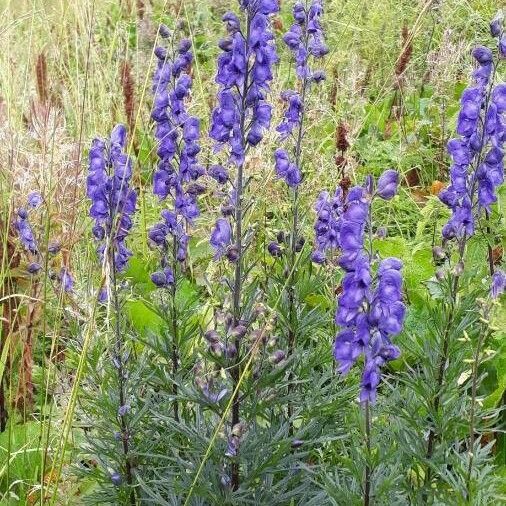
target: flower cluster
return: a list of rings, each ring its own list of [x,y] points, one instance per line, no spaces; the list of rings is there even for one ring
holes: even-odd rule
[[[30,254],[30,260],[26,269],[30,275],[37,275],[43,270],[41,259],[44,254],[40,250],[36,234],[30,223],[29,216],[30,210],[35,210],[41,207],[44,201],[42,196],[37,190],[28,194],[27,199],[27,205],[18,209],[14,223],[14,227],[18,234],[19,239],[24,248]],[[50,272],[50,278],[58,281],[60,288],[66,292],[72,292],[74,285],[74,279],[68,267],[63,266],[58,273]],[[50,241],[46,250],[49,255],[55,255],[59,253],[61,247],[59,242]]]
[[[296,134],[295,161],[291,161],[287,151],[281,148],[275,151],[275,171],[277,176],[282,179],[292,188],[296,188],[302,181],[302,175],[300,169],[300,144],[301,140],[307,87],[310,82],[318,83],[325,79],[325,73],[320,70],[311,70],[309,66],[310,57],[318,59],[327,54],[328,49],[325,43],[320,19],[323,13],[322,0],[313,0],[307,9],[301,2],[296,2],[293,8],[293,17],[295,22],[284,36],[283,40],[293,53],[296,65],[296,74],[301,83],[301,91],[288,90],[281,93],[281,98],[287,105],[281,122],[276,129],[283,141],[293,134],[294,129],[299,129],[300,136]]]
[[[91,205],[89,213],[94,222],[92,233],[99,243],[97,250],[102,261],[110,254],[115,271],[120,272],[125,269],[131,254],[130,250],[125,246],[125,240],[132,226],[132,217],[136,208],[137,192],[130,187],[132,172],[132,161],[124,152],[128,140],[125,125],[117,125],[112,130],[109,142],[96,137],[92,142],[89,154],[89,174],[87,180],[87,194],[91,201]]]
[[[343,191],[339,186],[332,199],[327,191],[320,192],[314,207],[317,217],[314,227],[315,235],[315,249],[312,254],[312,260],[316,263],[321,264],[325,263],[327,251],[339,248],[339,230],[340,216],[342,212]]]
[[[157,287],[165,287],[174,283],[174,273],[172,268],[168,267],[169,235],[172,240],[172,251],[173,261],[183,262],[186,258],[189,237],[185,230],[199,214],[197,196],[206,189],[196,181],[206,172],[198,161],[200,130],[200,119],[187,113],[186,102],[190,94],[192,82],[190,75],[190,69],[193,58],[191,50],[191,42],[187,39],[182,39],[173,53],[161,46],[155,49],[158,62],[153,82],[154,101],[152,117],[156,124],[155,135],[158,142],[158,151],[159,163],[153,179],[153,192],[161,201],[170,197],[172,208],[162,210],[162,221],[154,225],[149,232],[149,237],[154,244],[162,249],[162,271],[155,272],[151,278]],[[162,24],[160,34],[165,38],[172,38],[173,34]]]
[[[28,251],[33,254],[38,254],[38,247],[36,239],[28,218],[28,211],[24,208],[20,208],[17,213],[15,223],[15,227],[18,233],[19,238],[24,248]]]
[[[266,98],[273,75],[272,68],[277,59],[273,35],[271,30],[269,16],[279,10],[278,0],[241,0],[240,5],[245,14],[245,21],[242,25],[238,16],[232,12],[227,12],[223,17],[229,35],[218,43],[223,53],[219,56],[216,81],[219,85],[218,102],[212,113],[209,136],[216,141],[218,148],[229,146],[229,162],[240,168],[244,163],[247,147],[259,144],[271,123],[271,105],[267,103]],[[215,251],[216,260],[225,255],[232,262],[237,261],[240,255],[236,246],[232,245],[233,233],[229,219],[236,211],[243,188],[242,178],[238,185],[231,190],[221,208],[222,218],[218,219],[212,233],[210,242]],[[221,186],[230,181],[228,170],[220,165],[213,165],[208,172]]]
[[[295,59],[297,76],[302,80],[306,79],[318,81],[324,79],[324,74],[319,70],[314,71],[309,68],[309,59],[311,55],[315,58],[320,58],[324,56],[328,53],[328,49],[325,43],[323,31],[320,20],[323,13],[323,9],[322,0],[313,0],[308,8],[300,1],[296,2],[293,8],[293,15],[295,23],[291,25],[289,31],[284,35],[283,40],[293,53]]]
[[[240,0],[241,7],[246,13],[246,26],[242,27],[237,15],[228,11],[223,17],[229,36],[218,43],[223,52],[219,57],[216,81],[220,86],[217,105],[212,113],[210,135],[219,145],[228,144],[230,149],[230,161],[238,166],[243,164],[247,145],[255,146],[262,140],[265,130],[269,128],[271,119],[271,107],[265,100],[272,76],[272,66],[278,60],[268,17],[279,10],[278,0]]]
[[[492,78],[494,70],[493,54],[491,50],[482,46],[473,49],[473,56],[479,67],[473,72],[474,85],[463,91],[457,123],[457,133],[461,136],[448,142],[448,151],[453,161],[450,171],[450,185],[440,193],[439,197],[443,203],[451,209],[452,215],[442,232],[446,240],[456,239],[460,240],[473,236],[475,229],[475,222],[482,209],[489,213],[491,204],[497,201],[496,193],[497,187],[504,181],[504,140],[506,136],[506,85],[502,83],[495,86]]]
[[[331,199],[327,193],[320,194],[315,208],[317,213],[316,232],[316,248],[312,259],[323,264],[326,251],[331,248],[340,248],[339,264],[345,273],[342,283],[335,318],[336,323],[340,328],[335,340],[334,355],[339,364],[338,370],[345,375],[363,353],[365,361],[361,384],[360,400],[374,402],[381,375],[380,368],[388,361],[399,357],[399,349],[391,343],[391,338],[401,332],[405,311],[405,307],[402,301],[402,262],[394,257],[380,260],[376,276],[372,275],[375,256],[365,248],[366,230],[371,227],[371,204],[375,196],[389,201],[394,195],[398,184],[398,176],[395,170],[387,170],[380,176],[375,192],[373,179],[369,177],[365,186],[355,186],[345,193],[339,188]]]

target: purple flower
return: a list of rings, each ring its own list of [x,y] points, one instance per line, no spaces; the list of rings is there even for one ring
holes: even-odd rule
[[[280,134],[281,139],[284,139],[290,135],[294,129],[300,122],[302,114],[303,104],[299,93],[291,91],[282,92],[282,99],[289,104],[288,105],[281,123],[276,129]]]
[[[22,208],[20,208],[17,213],[14,225],[18,233],[19,238],[25,249],[29,251],[30,253],[35,254],[38,252],[38,248],[34,233],[30,224],[28,220],[28,214],[26,210]]]
[[[506,273],[500,269],[497,269],[492,276],[491,293],[492,298],[496,299],[500,297],[504,292],[506,288]]]
[[[385,200],[389,200],[394,197],[397,192],[397,188],[399,180],[399,176],[398,172],[392,169],[387,169],[389,170],[385,170],[378,180],[378,184],[377,188],[376,193],[379,197]]]
[[[121,417],[122,417],[129,413],[131,406],[127,404],[123,405],[118,408],[118,416]]]
[[[112,484],[116,486],[120,486],[122,482],[122,478],[119,472],[113,471],[110,476]]]
[[[499,53],[502,58],[506,58],[506,35],[503,35],[500,40],[499,43]]]
[[[175,279],[174,278],[174,274],[171,268],[167,267],[162,271],[159,271],[151,274],[151,279],[153,283],[158,287],[156,288],[162,288],[167,287],[173,284]]]
[[[220,165],[215,165],[211,166],[208,172],[210,176],[214,179],[220,184],[224,184],[228,181],[229,177],[228,171],[222,166]]]
[[[32,208],[36,209],[37,208],[42,204],[43,200],[42,195],[38,192],[31,192],[28,196],[28,205]]]
[[[34,275],[38,273],[42,268],[40,264],[36,262],[33,262],[28,265],[27,270],[28,273]]]
[[[276,162],[275,167],[276,175],[280,178],[284,179],[289,186],[293,188],[298,186],[302,182],[302,177],[299,169],[294,163],[290,162],[288,154],[284,149],[278,148],[275,153],[275,158]]]
[[[217,221],[213,230],[211,234],[210,242],[212,246],[215,250],[215,259],[217,259],[224,255],[226,252],[227,247],[231,244],[232,238],[232,230],[230,224],[228,220],[224,218],[217,219]]]
[[[64,292],[71,292],[73,291],[74,283],[74,279],[72,275],[69,270],[65,267],[62,267],[58,276],[58,279],[61,286]]]
[[[478,46],[473,49],[472,54],[472,55],[477,61],[479,63],[482,65],[486,64],[491,63],[493,59],[493,55],[491,50],[489,48],[482,46]]]
[[[281,257],[282,255],[282,251],[280,245],[276,242],[275,241],[271,241],[268,245],[268,251],[270,255],[276,258]]]

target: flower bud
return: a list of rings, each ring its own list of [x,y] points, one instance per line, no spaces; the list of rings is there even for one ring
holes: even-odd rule
[[[270,356],[269,360],[272,361],[270,362],[277,365],[278,364],[283,360],[285,359],[286,355],[285,351],[281,350],[277,350]]]
[[[215,331],[217,330],[209,330],[205,332],[204,337],[209,343],[215,343],[220,341],[220,335]]]
[[[234,327],[230,333],[231,338],[232,337],[243,338],[245,335],[247,331],[247,328],[243,325],[236,325],[238,326]]]
[[[160,24],[159,29],[159,33],[162,38],[169,38],[171,34],[171,32],[169,28],[164,24]]]
[[[291,446],[296,449],[297,448],[301,447],[304,443],[304,441],[298,439],[294,439],[296,440],[293,440]]]
[[[379,197],[385,200],[389,200],[394,197],[396,193],[399,180],[399,176],[398,172],[392,169],[387,169],[389,170],[384,171],[378,180],[378,185],[376,193]]]
[[[305,243],[305,238],[301,236],[302,237],[299,237],[295,245],[295,251],[298,252],[302,251],[303,248]]]
[[[110,478],[111,478],[111,482],[116,486],[120,486],[122,482],[122,480],[121,476],[118,472],[114,471],[116,472],[111,473]]]
[[[32,275],[34,275],[38,273],[42,268],[40,264],[36,262],[33,262],[29,264],[27,268],[27,272]]]
[[[281,257],[283,253],[280,246],[277,242],[273,241],[271,241],[268,245],[268,251],[272,257],[277,258]]]
[[[387,229],[384,227],[379,227],[376,232],[376,234],[377,238],[382,239],[386,238],[387,236]]]
[[[61,243],[57,241],[53,241],[49,243],[48,248],[48,252],[51,254],[56,254],[60,251],[61,247]]]
[[[229,246],[227,249],[226,256],[229,261],[233,263],[234,263],[238,260],[239,256],[238,248],[234,245],[233,246]]]
[[[464,270],[464,263],[465,262],[461,261],[457,263],[454,268],[453,271],[454,276],[460,276],[463,274]]]
[[[226,347],[225,352],[225,356],[230,359],[231,358],[235,357],[237,354],[237,349],[234,343],[229,343]]]

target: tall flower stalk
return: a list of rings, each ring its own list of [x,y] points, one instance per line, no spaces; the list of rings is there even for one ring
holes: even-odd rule
[[[372,237],[372,201],[377,197],[388,200],[395,195],[398,183],[398,173],[393,170],[387,170],[380,176],[375,190],[373,178],[369,176],[364,186],[357,186],[345,191],[340,186],[332,199],[325,191],[319,197],[316,206],[317,216],[316,229],[316,249],[313,257],[322,262],[327,251],[334,249],[339,251],[339,264],[344,272],[335,317],[339,331],[335,339],[333,353],[338,365],[338,373],[347,374],[360,357],[364,358],[359,400],[363,410],[365,425],[366,463],[363,482],[363,504],[369,506],[371,497],[371,480],[372,470],[369,464],[371,452],[371,404],[376,403],[377,389],[381,380],[381,367],[387,362],[397,358],[401,352],[390,340],[401,332],[406,309],[402,299],[402,261],[393,257],[380,260],[374,251]]]
[[[440,410],[442,390],[444,385],[451,331],[458,303],[459,281],[464,271],[466,247],[469,240],[482,226],[483,219],[488,223],[492,205],[497,201],[496,190],[504,180],[504,142],[506,135],[506,85],[502,83],[495,85],[494,80],[500,60],[506,56],[502,26],[495,21],[491,25],[491,34],[498,39],[498,47],[499,59],[495,61],[493,51],[483,46],[476,47],[472,54],[478,66],[473,73],[474,84],[463,92],[461,98],[461,106],[457,122],[457,132],[460,136],[448,141],[448,151],[452,160],[450,171],[450,185],[440,193],[439,198],[451,211],[451,217],[442,230],[443,246],[447,248],[447,255],[436,248],[434,253],[450,258],[451,248],[455,244],[456,254],[456,262],[454,266],[448,265],[448,270],[441,270],[438,274],[440,279],[448,281],[448,297],[446,312],[446,321],[442,336],[440,358],[437,367],[435,392],[431,407],[434,415]],[[430,459],[433,455],[437,436],[434,426],[430,426],[427,442],[426,458]],[[488,248],[490,275],[494,276],[494,265],[491,244]],[[426,484],[430,484],[432,472],[429,466],[426,473]],[[481,356],[479,350],[474,358]]]
[[[175,420],[179,421],[178,387],[175,377],[179,368],[179,339],[178,324],[179,316],[176,301],[177,284],[182,272],[182,266],[186,260],[189,237],[187,231],[199,214],[197,198],[206,188],[196,181],[205,173],[204,169],[198,162],[197,156],[200,151],[199,139],[200,135],[200,120],[187,112],[186,103],[190,94],[192,83],[190,71],[193,58],[190,39],[181,39],[178,44],[174,36],[166,26],[162,25],[159,32],[163,38],[168,39],[168,48],[160,46],[155,49],[158,63],[153,82],[154,103],[152,113],[156,125],[155,134],[158,144],[158,166],[153,179],[153,192],[162,202],[167,202],[167,206],[161,213],[162,220],[149,230],[149,239],[159,249],[161,258],[160,269],[151,275],[151,280],[161,291],[164,313],[172,332],[172,370],[174,377],[173,387]],[[168,298],[168,303],[163,301],[164,297]]]
[[[126,269],[131,252],[126,246],[125,241],[133,224],[132,217],[135,211],[137,195],[135,190],[131,188],[132,160],[124,152],[127,142],[126,128],[122,125],[117,125],[112,131],[108,141],[98,138],[94,139],[89,154],[89,174],[87,180],[87,194],[91,201],[90,216],[94,221],[92,232],[98,243],[97,252],[100,258],[105,279],[105,285],[100,291],[98,297],[101,302],[107,302],[108,312],[113,314],[113,345],[110,353],[117,377],[117,395],[118,399],[117,420],[119,427],[116,439],[120,442],[123,455],[123,468],[111,472],[111,482],[118,487],[125,476],[129,488],[128,495],[130,504],[134,505],[136,501],[134,485],[134,472],[130,445],[131,433],[129,425],[130,407],[127,391],[128,374],[127,370],[128,352],[121,324],[121,308],[117,275]]]
[[[276,129],[282,141],[286,143],[290,153],[282,147],[275,151],[275,169],[277,176],[287,184],[290,191],[291,205],[290,210],[291,220],[288,239],[289,251],[285,267],[288,277],[286,284],[288,300],[288,323],[286,331],[288,348],[288,357],[292,356],[296,345],[297,337],[295,280],[298,255],[302,250],[304,241],[300,234],[299,215],[299,187],[303,180],[302,163],[303,144],[305,129],[305,120],[308,104],[308,93],[312,83],[321,83],[325,78],[325,73],[321,70],[311,69],[312,60],[319,60],[329,51],[324,41],[321,19],[323,12],[323,4],[321,0],[313,0],[309,2],[296,2],[293,8],[294,22],[282,39],[292,52],[296,68],[297,90],[284,91],[281,96],[287,106],[282,120]],[[271,242],[268,249],[272,256],[281,257],[281,248],[277,242]],[[291,421],[293,414],[292,404],[288,403],[288,418],[290,422],[290,431],[294,430]],[[293,388],[291,374],[288,388],[289,394]]]
[[[246,237],[244,227],[247,206],[245,193],[248,177],[245,168],[246,155],[249,148],[259,144],[271,121],[271,106],[265,101],[272,77],[272,66],[277,60],[270,24],[269,16],[278,11],[278,0],[239,0],[245,18],[243,24],[235,13],[227,12],[223,17],[229,36],[218,43],[223,53],[219,56],[216,80],[219,86],[218,103],[212,113],[210,135],[216,142],[218,148],[228,148],[229,164],[236,167],[235,177],[232,183],[224,167],[214,166],[210,174],[217,179],[230,182],[231,187],[228,200],[222,208],[223,217],[218,219],[211,236],[211,244],[215,250],[217,259],[225,255],[234,265],[234,273],[230,285],[232,296],[232,311],[234,343],[234,351],[230,370],[235,394],[232,405],[231,440],[235,442],[234,435],[240,423],[240,406],[239,379],[241,375],[242,352],[241,341],[245,334],[245,308],[243,302],[243,286],[247,272],[245,260]],[[234,490],[238,489],[240,482],[238,461],[234,460],[232,464],[231,485]],[[237,446],[234,442],[234,455],[237,454]]]

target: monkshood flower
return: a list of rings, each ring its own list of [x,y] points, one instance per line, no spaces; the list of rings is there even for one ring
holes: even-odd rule
[[[218,259],[222,256],[226,254],[227,248],[231,245],[232,241],[232,230],[230,224],[228,220],[224,218],[217,219],[217,221],[213,230],[211,234],[210,242],[215,251],[215,259]]]
[[[66,267],[62,267],[58,275],[58,279],[61,287],[63,291],[68,292],[72,292],[74,287],[74,279],[70,271]]]
[[[293,188],[299,185],[302,180],[301,172],[296,164],[290,161],[288,153],[284,149],[280,148],[275,151],[275,171],[277,176],[285,180],[288,185]]]
[[[440,193],[439,198],[453,212],[442,232],[444,239],[464,241],[475,233],[476,221],[483,211],[489,214],[491,205],[497,201],[496,190],[504,180],[504,142],[506,135],[506,84],[501,83],[494,86],[491,77],[494,71],[493,53],[490,49],[480,46],[473,50],[473,57],[479,65],[473,74],[474,85],[464,90],[460,100],[461,105],[457,123],[457,132],[461,137],[450,140],[448,144],[448,151],[452,159],[452,165],[450,169],[450,185]],[[497,29],[491,29],[494,34]]]
[[[377,388],[381,379],[381,368],[385,363],[398,357],[400,352],[390,339],[401,332],[405,313],[405,306],[402,300],[402,262],[396,258],[387,258],[380,261],[375,274],[376,258],[371,249],[366,247],[366,233],[371,226],[371,205],[374,197],[390,200],[396,192],[399,178],[392,169],[382,173],[375,191],[372,178],[368,178],[366,185],[353,187],[344,196],[341,189],[336,192],[333,203],[327,194],[321,194],[316,205],[317,215],[317,247],[316,254],[324,256],[327,249],[338,247],[340,251],[339,264],[345,273],[343,278],[334,321],[340,328],[334,343],[334,357],[338,363],[338,371],[343,374],[347,373],[360,357],[364,356],[364,366],[361,383],[360,401],[375,402]],[[332,242],[327,239],[327,224],[332,221]],[[321,240],[318,237],[320,225],[322,229]],[[318,250],[319,239],[322,243]]]
[[[132,172],[132,161],[124,152],[127,140],[125,126],[117,124],[112,131],[109,141],[97,138],[93,140],[89,154],[89,174],[87,180],[87,194],[91,201],[91,205],[89,213],[94,222],[92,232],[99,243],[97,251],[102,261],[110,254],[116,271],[120,272],[125,269],[131,254],[130,250],[125,246],[125,240],[132,226],[132,217],[135,211],[137,195],[135,190],[130,187]]]
[[[39,208],[43,201],[42,195],[39,192],[35,191],[36,192],[31,192],[28,196],[28,205],[34,209]]]
[[[311,82],[320,83],[325,77],[323,71],[310,69],[310,59],[321,59],[329,51],[324,41],[324,37],[320,19],[323,13],[322,0],[313,0],[308,7],[300,2],[296,2],[293,8],[293,14],[294,22],[282,39],[292,52],[296,67],[296,73],[300,86],[298,91],[287,90],[282,93],[281,98],[287,105],[281,122],[276,129],[283,141],[292,135],[295,139],[294,154],[292,162],[285,150],[278,149],[275,154],[276,164],[275,168],[277,176],[285,181],[291,189],[295,189],[302,181],[300,162],[302,133],[308,86]]]
[[[503,294],[506,289],[506,273],[500,269],[499,269],[494,272],[492,277],[491,296],[495,299],[499,297]]]
[[[169,208],[162,211],[162,221],[154,225],[149,232],[149,239],[162,250],[162,270],[152,274],[151,279],[158,288],[168,287],[175,282],[175,262],[182,262],[186,260],[189,237],[186,230],[200,214],[196,196],[206,189],[195,182],[206,172],[198,162],[200,131],[200,119],[189,114],[186,105],[191,92],[192,80],[189,74],[192,61],[191,42],[187,39],[183,39],[177,44],[173,39],[169,45],[177,49],[170,51],[160,46],[155,49],[158,62],[153,81],[154,100],[152,117],[155,122],[155,136],[157,140],[159,162],[153,178],[153,193],[162,201],[167,201]],[[164,38],[175,37],[163,24],[160,28],[160,33]],[[166,267],[170,262],[171,268]]]
[[[37,254],[38,250],[37,242],[32,228],[28,219],[28,213],[25,208],[20,208],[17,212],[15,223],[15,227],[18,233],[20,241],[26,250],[33,254]]]

